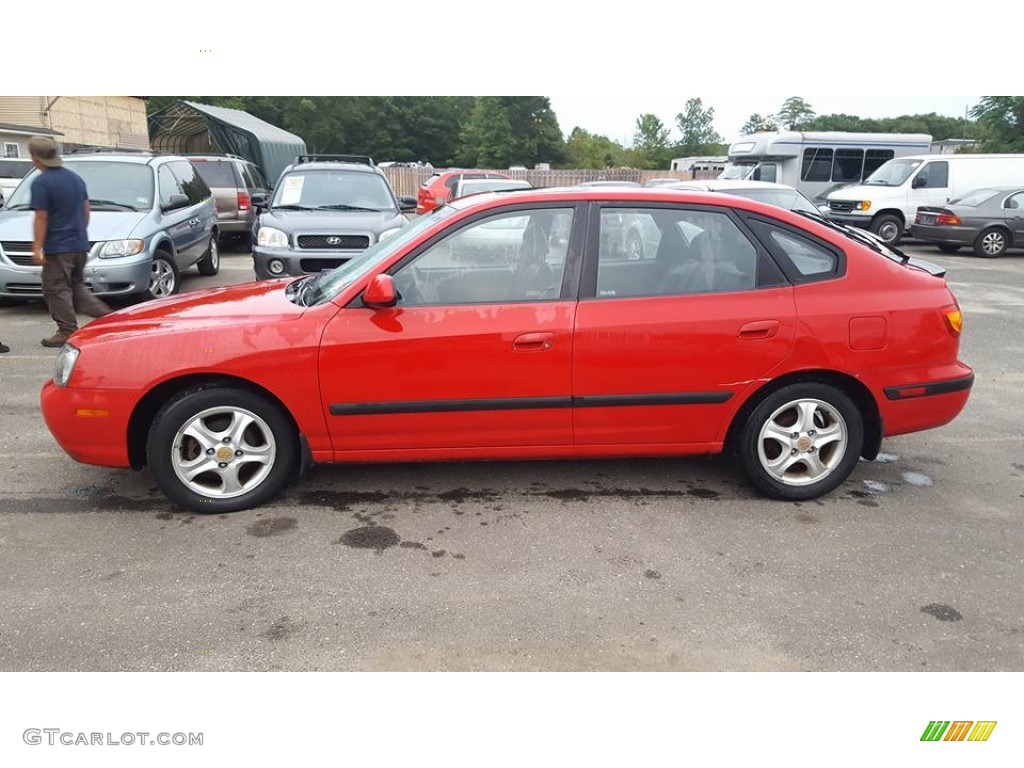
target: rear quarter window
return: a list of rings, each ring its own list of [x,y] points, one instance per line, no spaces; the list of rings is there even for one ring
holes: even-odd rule
[[[830,279],[841,276],[845,270],[845,259],[841,251],[834,247],[809,235],[784,226],[757,219],[750,219],[748,223],[790,281],[794,283],[803,283]]]

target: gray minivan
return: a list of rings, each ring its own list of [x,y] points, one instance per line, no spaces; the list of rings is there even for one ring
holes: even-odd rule
[[[253,199],[262,196],[269,198],[272,188],[257,165],[250,161],[235,155],[190,154],[186,157],[194,164],[200,175],[212,191],[216,203],[219,231],[223,242],[230,239],[247,248],[251,242],[251,235],[257,214]]]
[[[65,155],[63,165],[83,178],[88,191],[91,214],[88,230],[90,249],[83,280],[96,295],[162,298],[179,292],[182,271],[195,264],[202,275],[214,275],[219,271],[218,226],[211,191],[188,160],[180,156],[139,153],[95,152]],[[0,298],[41,297],[41,268],[32,262],[34,212],[30,208],[31,183],[40,171],[34,170],[24,178],[0,213]]]

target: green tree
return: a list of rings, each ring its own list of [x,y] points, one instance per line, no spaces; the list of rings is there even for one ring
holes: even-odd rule
[[[514,148],[514,139],[508,113],[501,97],[478,97],[460,139],[459,162],[469,167],[490,168],[503,168],[508,167]]]
[[[985,96],[971,110],[971,115],[977,118],[981,136],[983,151],[994,152],[1024,152],[1024,97],[1014,96]]]
[[[720,147],[723,139],[714,129],[714,107],[704,109],[702,101],[699,97],[688,99],[683,112],[677,114],[676,119],[682,140],[675,150],[684,156],[693,156],[712,153],[711,147]]]
[[[636,128],[633,139],[633,166],[650,169],[668,168],[672,154],[670,140],[670,131],[655,114],[647,113],[639,116],[636,121]]]
[[[741,133],[747,135],[759,132],[773,132],[778,130],[778,125],[775,117],[771,115],[763,116],[758,113],[753,113],[745,124],[741,127]]]
[[[802,97],[789,97],[783,104],[777,116],[779,123],[788,130],[800,130],[814,117],[815,113],[809,104]]]
[[[512,132],[511,148],[509,157],[510,163],[532,167],[539,162],[557,163],[562,159],[564,151],[564,140],[554,112],[551,108],[549,97],[537,96],[513,96],[500,98],[505,109]]]
[[[579,127],[575,127],[570,134],[566,144],[566,152],[565,167],[587,169],[603,169],[609,167],[619,167],[627,165],[629,156],[627,152],[621,145],[605,136],[593,134]]]

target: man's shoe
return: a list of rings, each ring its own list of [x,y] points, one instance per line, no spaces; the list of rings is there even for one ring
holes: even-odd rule
[[[41,341],[42,346],[52,348],[62,347],[68,341],[68,336],[62,333],[56,333],[56,334]]]
[[[6,345],[2,343],[0,343],[0,354],[9,352],[10,348]]]

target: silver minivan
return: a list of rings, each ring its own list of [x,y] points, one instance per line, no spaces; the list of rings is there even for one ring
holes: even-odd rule
[[[145,153],[91,152],[65,155],[64,166],[81,176],[86,183],[91,211],[88,232],[90,249],[83,280],[96,295],[162,298],[179,292],[182,271],[196,264],[200,275],[216,275],[220,268],[216,208],[210,190],[190,161],[180,156]],[[0,212],[0,298],[41,297],[41,268],[32,262],[34,212],[30,208],[31,183],[40,171],[34,170],[23,179]]]

